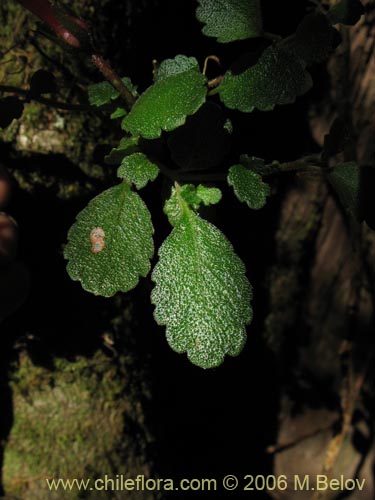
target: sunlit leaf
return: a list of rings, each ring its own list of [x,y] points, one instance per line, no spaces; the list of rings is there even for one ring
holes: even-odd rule
[[[232,245],[216,227],[201,218],[189,209],[185,208],[183,217],[159,249],[159,260],[152,274],[152,278],[156,285],[151,296],[152,303],[156,306],[154,315],[157,322],[166,326],[166,334],[167,340],[172,349],[180,353],[186,352],[190,362],[204,368],[210,368],[220,365],[226,355],[236,356],[241,352],[246,340],[245,326],[251,321],[252,313],[250,302],[252,293],[250,284],[246,278],[244,264],[234,252]]]

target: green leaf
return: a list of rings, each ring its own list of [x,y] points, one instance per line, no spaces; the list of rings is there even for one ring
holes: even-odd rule
[[[139,151],[139,137],[125,137],[121,139],[118,147],[112,149],[108,155],[106,155],[104,159],[107,164],[112,165],[119,165],[125,157]]]
[[[170,198],[165,203],[164,208],[164,212],[168,217],[170,223],[174,226],[178,224],[184,213],[184,208],[188,207],[193,209],[198,210],[202,204],[206,206],[219,203],[222,195],[220,189],[208,187],[201,185],[197,187],[191,184],[186,184],[173,189]]]
[[[198,20],[206,24],[201,31],[206,35],[212,37],[216,37],[218,42],[224,43],[239,40],[260,36],[262,33],[262,21],[260,4],[260,0],[198,0],[199,4],[196,12],[196,16]]]
[[[246,340],[245,326],[252,320],[252,312],[250,302],[252,295],[251,286],[246,277],[244,264],[234,252],[233,247],[223,234],[214,226],[186,208],[183,217],[159,249],[159,260],[152,274],[152,279],[156,284],[151,296],[152,303],[156,306],[154,314],[157,324],[166,325],[166,334],[167,340],[172,349],[180,353],[187,352],[188,359],[193,363],[203,368],[211,368],[222,364],[225,354],[237,356],[243,348]]]
[[[122,123],[123,128],[135,136],[139,135],[146,138],[151,139],[160,137],[162,131],[170,131],[184,124],[187,116],[195,113],[205,101],[206,93],[206,77],[201,73],[197,62],[192,66],[191,59],[184,56],[176,56],[175,60],[164,61],[160,77],[160,67],[158,80],[142,94]],[[178,65],[182,70],[176,73]],[[171,72],[168,74],[168,67]],[[185,60],[185,65],[181,62]]]
[[[168,146],[170,150],[173,161],[184,170],[203,170],[218,165],[222,160],[229,150],[231,142],[230,130],[228,130],[228,123],[220,107],[214,103],[210,102],[206,102],[197,113],[187,119],[185,125],[173,131],[168,139]]]
[[[71,279],[80,281],[84,289],[97,295],[109,297],[120,291],[125,292],[133,288],[137,285],[140,276],[145,277],[150,270],[150,259],[153,254],[153,229],[150,213],[139,195],[131,191],[129,184],[124,182],[105,191],[92,200],[78,215],[75,223],[70,229],[68,235],[68,241],[63,254],[68,261],[67,269]]]
[[[117,171],[117,176],[135,184],[137,189],[145,187],[148,182],[155,180],[159,172],[159,168],[147,158],[145,154],[138,152],[125,157]]]
[[[193,57],[188,57],[184,55],[176,55],[174,59],[167,59],[161,62],[159,66],[156,71],[154,79],[156,81],[160,81],[171,76],[188,71],[192,69],[196,69],[197,65],[197,60]]]
[[[329,20],[332,24],[336,24],[340,23],[346,25],[353,25],[357,23],[360,18],[365,12],[364,7],[359,0],[343,0],[334,6],[328,11],[327,16]]]
[[[88,93],[89,103],[94,106],[98,107],[108,103],[112,100],[116,99],[121,95],[108,81],[104,81],[99,83],[90,85],[88,88]],[[128,77],[123,77],[122,80],[125,85],[135,98],[138,94],[136,88]]]
[[[307,66],[325,61],[335,49],[339,35],[337,31],[333,28],[324,14],[316,13],[311,13],[304,18],[298,27],[295,34],[281,42],[283,49],[287,50],[297,57],[303,60]]]
[[[205,206],[216,204],[221,200],[222,194],[219,188],[207,187],[202,185],[198,185],[196,189],[196,193],[197,195],[202,201]]]
[[[328,172],[327,177],[332,187],[336,193],[340,201],[342,206],[351,220],[360,220],[360,170],[358,164],[355,162],[348,162],[336,166],[332,171]]]
[[[232,186],[237,197],[241,202],[245,202],[251,209],[261,209],[266,203],[266,199],[270,192],[269,185],[263,182],[261,175],[240,165],[235,165],[230,167],[228,177],[228,184]]]
[[[180,221],[183,215],[186,205],[197,210],[199,207],[201,200],[197,195],[195,186],[191,184],[185,184],[185,185],[172,188],[172,192],[170,198],[165,202],[164,207],[164,213],[166,214],[171,225],[176,226]]]
[[[292,103],[299,96],[307,92],[312,86],[311,76],[305,69],[303,63],[289,52],[275,46],[270,46],[263,53],[255,65],[248,67],[246,59],[248,55],[237,61],[231,70],[226,73],[221,84],[217,89],[224,104],[231,109],[237,109],[244,112],[251,112],[256,108],[263,111],[272,110],[275,105],[283,105]],[[244,66],[248,68],[242,71],[238,69]]]
[[[245,154],[241,154],[243,155],[240,155],[240,164],[250,170],[251,170],[260,175],[266,175],[273,172],[269,165],[265,165],[265,160],[257,157],[249,156]]]
[[[110,118],[113,119],[123,118],[127,113],[127,111],[123,108],[117,107],[115,111],[110,115]]]

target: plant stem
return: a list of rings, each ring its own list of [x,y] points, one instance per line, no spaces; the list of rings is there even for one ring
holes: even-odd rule
[[[266,176],[280,174],[288,172],[319,174],[323,173],[320,164],[320,155],[311,155],[295,161],[280,163],[276,161],[263,167],[259,175]],[[169,168],[154,158],[150,158],[151,161],[157,165],[164,176],[175,182],[189,183],[200,182],[225,182],[228,174],[225,172],[207,173],[189,172],[183,172]]]
[[[117,74],[111,67],[109,63],[105,61],[103,57],[97,54],[93,54],[91,57],[92,62],[103,75],[112,85],[119,92],[121,96],[124,100],[126,104],[127,111],[129,111],[133,105],[136,99],[132,94],[127,88],[121,79]]]

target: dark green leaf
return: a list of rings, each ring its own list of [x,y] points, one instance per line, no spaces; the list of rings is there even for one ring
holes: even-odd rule
[[[90,85],[88,88],[88,96],[90,104],[98,107],[108,103],[112,100],[114,100],[118,98],[120,94],[109,82],[105,81],[99,83]],[[126,87],[131,92],[134,97],[138,96],[136,88],[132,83],[128,77],[123,77],[122,80]]]
[[[197,60],[193,57],[189,57],[182,55],[176,55],[174,59],[167,59],[161,62],[159,66],[156,71],[154,79],[156,81],[160,81],[171,76],[179,74],[189,70],[197,68]]]
[[[120,291],[125,292],[133,288],[137,285],[140,276],[145,277],[150,269],[150,259],[153,254],[153,228],[149,211],[138,194],[131,191],[129,184],[124,182],[105,191],[92,200],[85,209],[78,214],[76,222],[70,229],[68,235],[68,242],[65,248],[64,255],[68,262],[67,269],[71,279],[80,281],[84,289],[97,295],[109,297]]]
[[[262,21],[260,4],[260,0],[198,0],[199,4],[196,13],[197,19],[206,25],[201,30],[206,35],[212,37],[216,37],[218,42],[225,43],[260,36],[262,33]]]
[[[145,187],[148,182],[155,180],[159,172],[159,168],[147,158],[145,154],[138,152],[125,157],[117,171],[117,176],[135,184],[138,190]]]
[[[236,67],[247,65],[245,60],[238,60],[232,69],[225,74],[223,81],[218,88],[221,100],[227,107],[245,112],[251,112],[256,108],[263,111],[272,110],[275,105],[289,104],[295,101],[296,97],[305,93],[312,87],[312,81],[310,76],[299,59],[283,49],[270,45],[255,64],[240,72]]]
[[[360,170],[358,164],[354,162],[348,162],[338,165],[327,174],[328,180],[336,193],[340,201],[342,206],[350,218],[354,220],[360,220],[360,199],[359,195],[360,191]]]
[[[237,197],[241,202],[245,202],[251,209],[261,209],[266,203],[267,196],[270,194],[270,189],[268,184],[264,183],[261,176],[257,173],[251,170],[246,169],[243,165],[235,165],[230,167],[228,177],[228,184],[232,186]]]
[[[183,217],[159,249],[159,260],[152,274],[152,278],[156,285],[151,296],[152,303],[156,306],[154,315],[157,322],[162,325],[166,325],[166,338],[173,350],[180,353],[186,352],[190,361],[203,368],[211,368],[222,364],[225,355],[237,356],[241,351],[246,341],[245,326],[251,321],[252,313],[250,304],[251,296],[251,287],[246,277],[244,264],[234,252],[232,246],[226,238],[216,227],[185,208]]]
[[[282,47],[290,52],[295,56],[303,60],[307,66],[325,61],[330,55],[336,47],[339,35],[337,31],[332,27],[324,14],[317,13],[313,13],[306,16],[302,21],[298,27],[295,34],[282,42]]]
[[[151,139],[160,137],[162,131],[170,131],[184,124],[187,116],[195,113],[205,101],[206,93],[206,78],[200,71],[197,61],[193,67],[190,59],[185,56],[176,56],[175,60],[167,60],[162,63],[162,72],[157,81],[142,94],[122,123],[123,128],[133,135],[139,135],[146,138]],[[181,72],[177,72],[177,67],[182,68]],[[181,61],[185,61],[185,65]]]
[[[112,165],[119,165],[125,157],[139,151],[139,137],[124,137],[120,142],[118,147],[112,149],[108,155],[106,155],[104,159],[107,164]]]
[[[265,165],[265,161],[263,159],[243,154],[244,155],[240,155],[240,164],[248,169],[253,171],[261,175],[263,175],[271,173],[271,170],[269,165]]]
[[[332,24],[336,24],[340,23],[346,25],[353,25],[357,23],[360,18],[364,13],[364,7],[359,0],[342,0],[331,8],[328,13],[327,16],[329,20]]]
[[[168,144],[173,161],[184,170],[195,170],[206,169],[218,165],[228,151],[230,146],[230,133],[228,129],[226,120],[220,107],[211,102],[206,102],[197,113],[187,119],[185,125],[173,131],[168,140]]]

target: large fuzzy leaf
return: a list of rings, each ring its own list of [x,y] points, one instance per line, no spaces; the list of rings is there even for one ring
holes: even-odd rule
[[[140,136],[150,139],[158,138],[163,131],[171,131],[185,123],[186,117],[195,113],[205,101],[206,91],[206,78],[200,71],[198,64],[195,59],[179,55],[175,59],[163,61],[156,80],[154,84],[146,90],[136,102],[129,113],[124,119],[122,123],[123,128],[135,136]]]
[[[150,269],[150,259],[153,254],[153,228],[149,211],[138,194],[131,191],[129,184],[124,182],[105,191],[92,200],[78,215],[75,223],[70,229],[68,235],[68,242],[65,248],[64,255],[69,261],[67,267],[68,273],[73,280],[79,280],[84,288],[96,295],[111,296],[120,291],[125,292],[133,288],[137,285],[140,276],[146,276]]]
[[[216,37],[218,42],[222,43],[245,39],[260,36],[262,32],[262,20],[259,0],[198,0],[199,4],[196,13],[197,19],[206,25],[201,29],[205,35],[212,37]]]
[[[152,274],[152,278],[156,285],[151,295],[152,303],[156,306],[154,315],[157,322],[166,326],[167,340],[173,350],[180,353],[186,352],[190,361],[203,368],[212,368],[221,364],[226,354],[236,356],[241,352],[246,340],[245,326],[251,321],[252,313],[250,304],[251,296],[251,286],[246,277],[244,264],[234,252],[233,247],[222,233],[214,226],[201,218],[185,206],[183,210],[184,214],[172,232],[159,249],[159,260]]]
[[[245,112],[251,112],[256,108],[263,111],[271,110],[277,105],[284,105],[294,102],[297,97],[307,92],[312,86],[311,76],[305,69],[303,62],[292,54],[276,46],[269,46],[262,54],[256,63],[249,67],[246,61],[246,56],[234,64],[233,68],[225,74],[223,81],[217,90],[222,101],[227,107]]]

